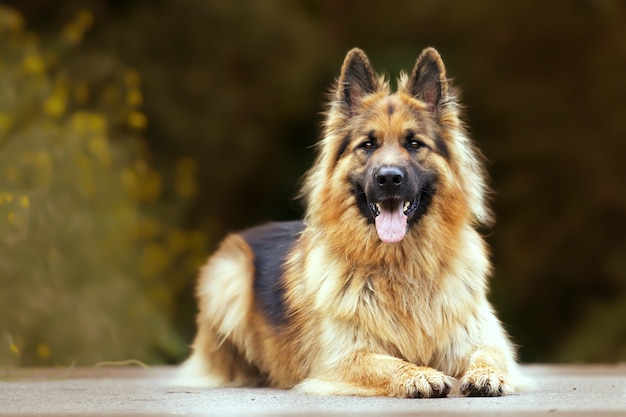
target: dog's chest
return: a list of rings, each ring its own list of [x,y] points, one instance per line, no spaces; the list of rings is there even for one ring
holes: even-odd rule
[[[353,288],[344,290],[342,301],[335,305],[350,305],[353,315],[341,315],[345,333],[353,336],[353,342],[356,348],[402,357],[413,362],[428,362],[444,337],[445,328],[440,308],[439,294],[431,287],[408,282],[397,277],[376,277],[370,276],[359,283],[352,283]]]

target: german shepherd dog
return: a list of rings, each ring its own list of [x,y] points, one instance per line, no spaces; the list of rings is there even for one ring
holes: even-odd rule
[[[480,157],[464,130],[456,93],[449,83],[441,57],[435,49],[427,48],[420,54],[410,75],[400,74],[397,92],[391,93],[388,81],[376,75],[365,53],[357,48],[348,52],[327,109],[317,159],[305,178],[302,194],[306,203],[305,221],[271,223],[228,236],[202,269],[196,286],[199,309],[193,352],[181,369],[182,383],[214,387],[263,385],[328,395],[419,397],[446,397],[452,388],[467,396],[496,396],[517,391],[521,385],[513,347],[487,299],[487,277],[491,272],[486,246],[476,228],[492,221],[485,200],[486,180]]]

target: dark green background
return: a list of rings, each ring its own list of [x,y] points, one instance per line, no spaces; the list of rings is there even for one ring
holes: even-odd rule
[[[140,71],[148,126],[145,136],[154,166],[167,177],[178,158],[188,156],[197,162],[199,191],[177,221],[181,228],[207,233],[207,256],[227,231],[269,220],[294,219],[302,214],[301,204],[294,200],[303,173],[311,163],[322,117],[324,93],[337,75],[346,51],[355,46],[365,49],[376,69],[395,78],[400,69],[410,69],[423,46],[438,48],[456,85],[460,86],[472,137],[485,154],[494,191],[492,200],[498,223],[486,232],[495,265],[491,297],[526,361],[586,361],[605,362],[626,361],[626,1],[543,0],[299,1],[205,1],[201,0],[99,1],[14,0],[0,2],[15,7],[24,15],[28,27],[44,37],[60,30],[81,9],[92,10],[95,22],[76,53],[109,55]],[[171,320],[183,341],[190,342],[193,332],[192,270],[180,278]],[[179,361],[181,356],[165,356],[164,361]]]

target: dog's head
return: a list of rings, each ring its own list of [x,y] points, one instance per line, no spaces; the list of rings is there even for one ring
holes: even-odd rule
[[[435,49],[427,49],[419,58],[409,81],[409,94],[377,96],[380,86],[366,56],[358,48],[348,54],[344,63],[340,79],[337,99],[345,105],[345,110],[350,116],[350,150],[357,163],[350,176],[357,202],[362,214],[374,222],[380,241],[394,243],[402,240],[411,225],[426,213],[436,186],[437,170],[430,167],[428,161],[432,152],[446,154],[445,145],[437,135],[436,116],[437,106],[442,96],[446,94],[445,69]]]
[[[458,115],[458,106],[450,89],[442,59],[435,49],[427,48],[419,56],[411,73],[400,77],[398,93],[391,94],[387,82],[375,74],[367,57],[360,49],[353,49],[346,56],[329,108],[318,162],[309,173],[309,193],[322,189],[327,189],[315,197],[319,201],[334,205],[336,210],[351,210],[354,206],[376,230],[378,237],[382,242],[393,243],[400,242],[415,224],[434,210],[445,217],[446,211],[457,210],[461,216],[471,213],[475,218],[488,217],[482,198],[484,184],[481,170],[469,141],[465,137]],[[339,184],[349,184],[351,199],[340,196]],[[341,206],[340,198],[346,200],[350,206]]]

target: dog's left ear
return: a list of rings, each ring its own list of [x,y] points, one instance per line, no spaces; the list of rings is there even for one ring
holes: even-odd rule
[[[429,112],[438,115],[440,106],[442,102],[448,95],[448,81],[446,77],[446,71],[441,57],[435,48],[425,48],[418,58],[410,76],[407,86],[407,91],[413,96],[426,103]]]

